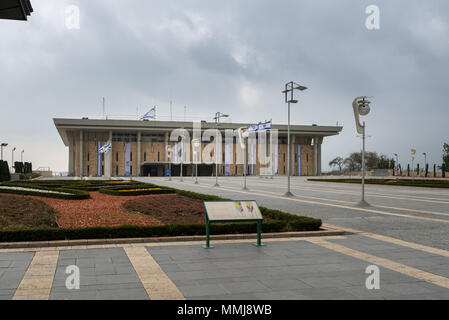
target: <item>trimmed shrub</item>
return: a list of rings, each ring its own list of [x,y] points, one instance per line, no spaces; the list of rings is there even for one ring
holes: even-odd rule
[[[84,239],[130,238],[145,237],[172,236],[205,235],[205,228],[204,224],[180,224],[178,225],[148,226],[129,226],[107,227],[73,228],[75,229],[59,228],[29,229],[8,230],[0,231],[0,242],[33,241],[67,240]],[[287,230],[292,231],[313,231],[318,230],[321,225],[321,220],[311,218],[294,216],[291,220],[272,220],[262,222],[262,232],[279,232]],[[211,234],[226,234],[255,233],[257,229],[257,223],[253,222],[245,222],[243,223],[212,223],[210,230]]]
[[[71,200],[75,200],[86,199],[90,198],[90,194],[86,191],[58,188],[51,188],[39,187],[32,185],[26,184],[10,183],[8,184],[3,184],[4,186],[13,187],[18,187],[31,189],[35,189],[37,191],[27,190],[1,189],[0,188],[0,193],[5,193],[23,195],[28,195],[45,197]],[[39,190],[46,191],[54,191],[66,193],[66,194],[53,193],[39,192]]]
[[[132,186],[134,187],[124,189],[120,188],[119,189],[115,189],[103,188],[99,189],[99,192],[105,194],[116,196],[133,196],[144,195],[159,194],[163,194],[174,193],[173,191],[168,189],[158,187],[148,186],[150,187],[144,186],[138,187]]]
[[[8,163],[7,161],[0,160],[0,182],[7,181],[9,181],[11,178]]]
[[[14,162],[15,173],[25,173],[23,172],[24,170],[24,166],[23,162]]]
[[[449,188],[449,181],[428,179],[398,179],[394,180],[388,179],[365,179],[365,184],[377,184],[401,186],[412,186],[423,187],[444,188]],[[330,182],[343,183],[361,183],[361,179],[308,179],[308,181]]]
[[[28,173],[32,173],[32,163],[29,162],[25,162],[23,166],[23,173],[27,174]]]

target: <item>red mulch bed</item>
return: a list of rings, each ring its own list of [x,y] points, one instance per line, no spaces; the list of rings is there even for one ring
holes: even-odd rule
[[[41,200],[49,205],[57,211],[58,215],[58,222],[61,227],[68,228],[107,226],[136,225],[144,226],[163,225],[164,223],[151,217],[143,215],[138,213],[130,212],[122,208],[122,204],[128,200],[140,198],[150,198],[159,197],[160,195],[126,196],[114,196],[98,193],[100,192],[90,192],[91,199],[79,200],[72,200],[58,199],[34,196],[26,196]]]
[[[135,197],[127,201],[123,204],[123,208],[135,212],[141,213],[168,224],[204,223],[205,219],[203,201],[186,197],[176,194],[162,194],[156,197],[143,197],[137,198]]]

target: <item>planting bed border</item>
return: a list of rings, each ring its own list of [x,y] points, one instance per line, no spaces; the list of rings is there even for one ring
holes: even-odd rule
[[[34,229],[27,229],[0,231],[0,242],[41,241],[64,240],[127,238],[139,238],[169,236],[194,236],[205,235],[205,224],[175,224],[159,226],[127,226],[101,227],[73,228],[56,228]],[[322,224],[321,219],[299,216],[277,210],[259,207],[264,217],[270,217],[272,220],[262,222],[262,232],[266,233],[270,233],[302,231],[319,231]],[[209,231],[214,235],[223,234],[243,234],[253,233],[256,227],[256,223],[250,222],[245,222],[241,223],[214,224]],[[173,188],[161,187],[161,188],[168,193],[176,193],[191,198],[205,201],[216,200],[231,200],[213,196]],[[153,184],[145,184],[146,186],[155,187],[160,187]],[[73,190],[84,194],[89,192],[78,190]],[[64,191],[71,190],[63,188]]]

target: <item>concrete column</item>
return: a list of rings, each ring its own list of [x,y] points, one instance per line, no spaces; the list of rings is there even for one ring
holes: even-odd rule
[[[295,150],[294,146],[295,146],[296,137],[295,136],[291,136],[290,154],[291,160],[290,158],[290,163],[291,167],[290,168],[291,176],[297,175],[296,174],[295,157]]]
[[[80,156],[79,163],[79,173],[81,179],[83,176],[83,130],[80,130],[80,153],[79,158]]]
[[[165,160],[163,161],[167,162],[168,160],[168,156],[167,147],[169,144],[168,145],[169,137],[169,133],[167,132],[166,131],[164,137],[165,147],[165,151],[164,149],[165,156]]]
[[[106,153],[105,154],[104,173],[104,177],[109,178],[112,176],[112,170],[113,164],[112,166],[113,154],[113,150],[112,148]],[[109,131],[109,137],[108,142],[110,142],[112,146],[112,131]]]
[[[138,131],[137,134],[137,176],[140,176],[141,174],[141,131]]]
[[[69,139],[69,155],[68,162],[69,160],[68,167],[68,172],[69,176],[74,176],[74,172],[75,154],[75,147],[73,139]]]
[[[321,154],[321,146],[323,138],[321,137],[318,138],[317,152],[318,158],[317,157],[318,166],[317,175],[320,176],[321,176],[322,168],[321,170],[322,165]]]

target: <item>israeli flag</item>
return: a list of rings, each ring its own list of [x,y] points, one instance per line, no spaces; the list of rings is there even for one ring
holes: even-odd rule
[[[104,146],[103,146],[99,148],[99,152],[102,153],[106,153],[110,150],[112,149],[112,145],[111,142],[106,143]]]
[[[248,128],[248,132],[257,132],[258,130],[258,125],[252,125]]]
[[[248,132],[253,132],[266,131],[271,130],[271,119],[270,121],[260,122],[256,125],[252,125],[248,128]]]
[[[144,120],[148,119],[151,120],[155,120],[156,114],[156,107],[154,107],[151,109],[140,118],[140,120]]]
[[[258,131],[266,131],[271,130],[271,120],[269,121],[262,122],[258,124]]]

